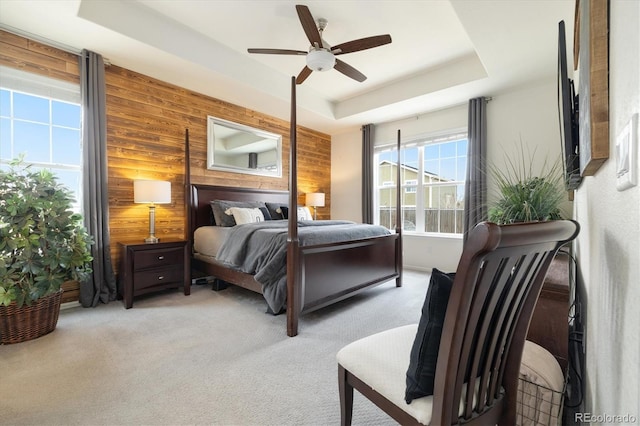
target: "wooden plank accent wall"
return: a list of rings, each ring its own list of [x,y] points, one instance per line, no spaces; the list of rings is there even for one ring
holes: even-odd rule
[[[169,180],[172,184],[172,203],[156,207],[156,235],[160,238],[185,238],[184,173],[185,168],[184,149],[185,129],[189,128],[191,177],[192,183],[287,190],[288,186],[289,156],[289,122],[271,116],[178,87],[112,64],[105,69],[107,114],[107,143],[109,194],[109,219],[112,258],[115,270],[119,265],[118,241],[143,240],[148,234],[148,206],[133,204],[133,179]],[[206,124],[207,114],[283,135],[283,178],[277,178],[206,170]],[[78,56],[0,30],[0,64],[69,81],[79,82]],[[304,204],[304,192],[325,192],[326,206],[318,209],[318,219],[328,219],[330,210],[331,139],[329,135],[298,126],[299,203]]]
[[[2,30],[0,30],[0,65],[16,68],[28,72],[79,84],[80,82],[79,60],[77,55],[60,50],[49,46]]]

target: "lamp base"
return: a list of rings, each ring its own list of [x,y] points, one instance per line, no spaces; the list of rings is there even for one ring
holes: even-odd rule
[[[155,207],[152,203],[149,207],[149,235],[144,241],[149,244],[154,244],[159,242],[159,240],[155,235]]]

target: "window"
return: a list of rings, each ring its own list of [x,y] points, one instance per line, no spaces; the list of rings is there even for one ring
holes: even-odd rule
[[[467,162],[467,133],[456,132],[437,137],[419,139],[405,143],[401,148],[400,175],[401,183],[402,221],[404,230],[422,233],[459,234],[463,233],[464,191]],[[374,162],[377,166],[375,180],[377,184],[374,196],[375,208],[378,213],[376,222],[393,230],[395,224],[397,159],[397,150],[393,147],[377,147],[374,156]]]
[[[417,180],[406,180],[404,184],[404,192],[407,193],[416,193],[417,191]]]
[[[82,160],[81,149],[81,125],[82,109],[80,103],[80,84],[74,84],[0,66],[0,167],[7,167],[7,162],[24,154],[24,161],[35,169],[46,168],[55,173],[59,181],[71,190],[75,195],[74,210],[81,211]]]

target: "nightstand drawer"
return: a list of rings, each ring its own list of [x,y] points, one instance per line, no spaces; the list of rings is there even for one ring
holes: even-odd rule
[[[158,268],[147,271],[135,272],[133,277],[135,282],[136,290],[139,290],[150,287],[167,284],[174,283],[182,284],[183,279],[184,269],[182,265],[164,268]]]
[[[134,262],[134,270],[138,271],[143,269],[160,267],[170,265],[177,265],[183,263],[184,253],[184,248],[180,247],[173,248],[162,248],[151,250],[140,251],[135,253]]]

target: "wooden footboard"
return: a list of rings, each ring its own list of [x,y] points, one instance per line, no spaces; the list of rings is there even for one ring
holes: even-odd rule
[[[326,305],[341,299],[371,285],[382,283],[398,277],[400,273],[393,257],[388,255],[394,251],[399,241],[399,234],[392,235],[332,245],[301,247],[299,263],[302,274],[302,279],[300,289],[300,312],[306,312]]]
[[[293,280],[288,274],[288,319],[287,332],[289,336],[296,336],[298,329],[298,315],[315,310],[349,297],[373,286],[395,279],[397,287],[401,286],[401,263],[393,253],[399,253],[401,248],[401,234],[390,235],[340,243],[298,247],[297,268],[292,268]]]

